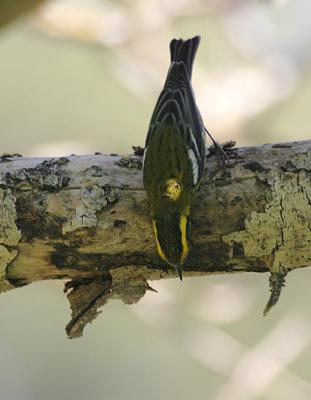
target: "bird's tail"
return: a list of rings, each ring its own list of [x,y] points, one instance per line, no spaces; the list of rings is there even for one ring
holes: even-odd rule
[[[200,42],[200,36],[196,36],[188,40],[178,39],[173,39],[170,44],[171,63],[176,62],[183,62],[186,68],[190,80],[191,79],[193,62]]]

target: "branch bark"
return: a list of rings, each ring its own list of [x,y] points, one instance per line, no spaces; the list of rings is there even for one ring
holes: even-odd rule
[[[0,157],[0,293],[42,279],[70,279],[65,288],[72,307],[72,320],[66,328],[70,338],[82,334],[83,326],[98,314],[97,309],[113,296],[119,296],[127,303],[137,302],[150,287],[146,281],[175,276],[175,271],[168,269],[157,256],[148,204],[142,184],[141,156],[96,155],[72,156],[52,159],[12,157],[8,155]],[[225,173],[219,168],[215,155],[209,154],[205,174],[192,208],[191,253],[185,267],[184,277],[210,273],[246,271],[271,272],[270,283],[272,291],[267,310],[277,301],[287,272],[293,269],[311,266],[311,141],[298,142],[231,149],[228,154],[232,163]]]

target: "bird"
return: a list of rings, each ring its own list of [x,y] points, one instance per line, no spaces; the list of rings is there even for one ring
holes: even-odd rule
[[[190,220],[190,210],[194,195],[197,190],[204,171],[206,155],[206,135],[207,131],[196,103],[195,96],[191,81],[193,64],[200,41],[200,36],[195,36],[187,40],[179,39],[173,39],[170,43],[170,64],[164,86],[159,96],[152,114],[146,138],[143,159],[143,184],[148,197],[152,213],[154,231],[158,254],[169,266],[174,268],[182,281],[183,266],[189,254]]]

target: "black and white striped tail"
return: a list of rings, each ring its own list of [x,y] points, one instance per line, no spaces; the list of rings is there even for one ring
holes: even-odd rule
[[[173,39],[170,43],[170,47],[171,63],[176,62],[183,62],[186,68],[188,76],[191,81],[192,72],[192,68],[194,60],[200,41],[200,36],[196,36],[188,40],[178,39]]]
[[[152,138],[156,138],[159,132],[165,131],[166,127],[173,126],[179,134],[187,148],[189,161],[191,162],[192,168],[193,186],[197,186],[203,173],[204,168],[206,151],[205,146],[205,132],[203,122],[195,101],[195,96],[192,87],[191,81],[192,69],[195,57],[200,41],[200,37],[196,36],[188,40],[178,39],[173,39],[170,43],[171,62],[163,89],[161,92],[152,115],[146,140],[145,146],[144,161],[146,160],[147,150]],[[162,146],[162,142],[155,139],[154,146]]]

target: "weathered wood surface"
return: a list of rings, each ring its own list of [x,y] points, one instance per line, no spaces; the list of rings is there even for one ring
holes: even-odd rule
[[[136,301],[148,290],[147,280],[175,276],[175,271],[167,269],[157,256],[148,204],[142,184],[141,157],[137,156],[98,155],[74,156],[49,159],[38,158],[0,157],[0,292],[43,279],[71,279],[66,288],[73,288],[68,296],[73,307],[73,319],[67,330],[71,337],[80,334],[84,323],[96,316],[98,306],[104,303],[113,295],[118,295],[128,303]],[[311,266],[311,141],[298,142],[231,149],[228,154],[233,166],[223,173],[214,155],[208,156],[206,172],[192,208],[191,253],[185,268],[184,277],[198,274],[241,271],[272,272],[271,281],[276,280],[273,295],[277,297],[283,277],[292,269]]]

